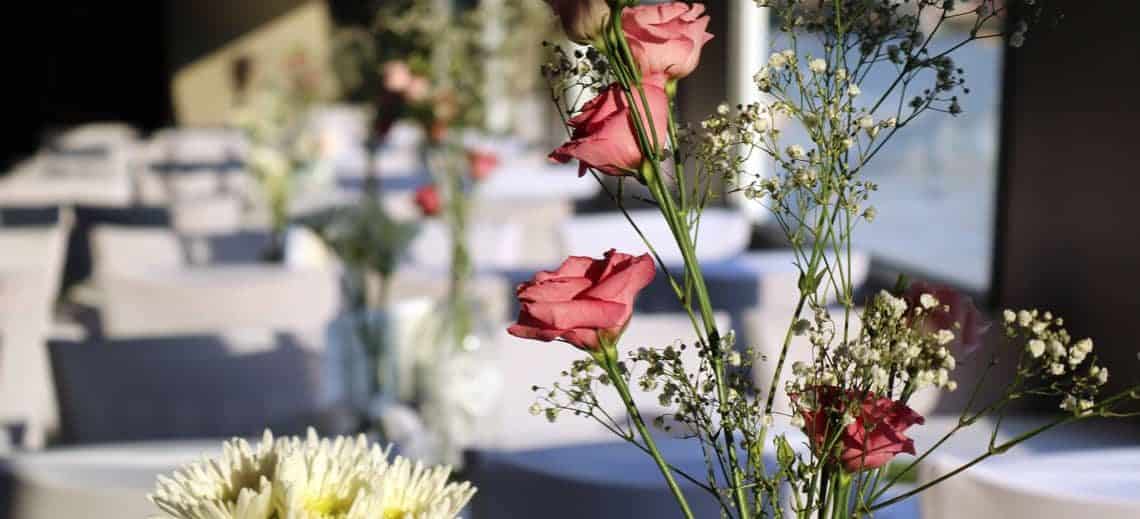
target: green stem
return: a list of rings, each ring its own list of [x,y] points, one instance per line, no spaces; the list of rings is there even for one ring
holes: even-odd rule
[[[641,415],[618,365],[616,345],[603,340],[600,350],[593,353],[594,359],[604,370],[617,391],[629,413],[632,422],[645,444],[647,451],[653,458],[682,511],[683,516],[687,519],[695,519],[691,509],[684,495],[674,477],[670,467],[661,454]]]

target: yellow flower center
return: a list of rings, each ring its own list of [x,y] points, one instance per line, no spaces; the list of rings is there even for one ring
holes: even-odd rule
[[[381,515],[382,519],[403,519],[408,511],[401,507],[386,507]]]
[[[336,519],[345,517],[351,508],[353,503],[352,499],[339,499],[335,496],[329,495],[320,495],[311,497],[304,502],[304,509],[308,512],[314,514],[323,519]]]

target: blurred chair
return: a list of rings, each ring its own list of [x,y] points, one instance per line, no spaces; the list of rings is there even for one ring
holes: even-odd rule
[[[339,303],[337,278],[324,271],[290,269],[282,265],[252,264],[170,269],[147,269],[130,273],[100,271],[98,283],[102,298],[100,306],[104,332],[109,337],[152,336],[209,332],[219,330],[263,329],[314,331],[321,329],[332,318]]]
[[[555,200],[497,199],[487,199],[477,198],[473,205],[472,213],[477,221],[496,225],[509,224],[518,226],[519,232],[517,250],[512,267],[527,267],[550,268],[560,263],[565,257],[562,243],[559,237],[559,227],[573,215],[573,201],[569,199]]]
[[[522,249],[522,226],[512,222],[493,223],[484,221],[470,221],[468,225],[467,247],[474,269],[508,269],[520,266],[520,253]],[[450,268],[451,254],[451,242],[449,230],[444,223],[432,220],[424,223],[410,246],[408,256],[411,264],[418,268],[429,270],[434,269],[445,272]]]
[[[85,206],[75,206],[75,224],[69,239],[67,249],[67,262],[65,267],[63,288],[65,290],[87,280],[92,273],[91,230],[100,225],[112,225],[137,228],[169,228],[171,221],[169,211],[165,207],[142,206],[123,207]]]
[[[619,439],[591,418],[562,413],[557,425],[550,424],[544,417],[531,415],[529,408],[545,393],[530,391],[533,386],[549,388],[556,382],[565,380],[559,374],[569,369],[573,361],[586,358],[586,354],[570,345],[558,342],[544,343],[513,337],[504,331],[500,337],[499,354],[505,379],[503,399],[479,444],[479,448],[501,450],[520,450],[561,446],[569,444],[615,441]],[[682,353],[686,365],[694,371],[699,364],[696,348],[691,347],[696,335],[688,316],[683,314],[635,314],[622,338],[622,351],[632,351],[640,347],[663,348],[670,345],[679,346],[682,342],[690,345]],[[656,391],[643,391],[633,382],[630,387],[646,419],[651,420],[670,411],[659,404]],[[626,414],[624,407],[612,388],[599,386],[598,396],[604,409],[621,422]],[[731,327],[727,315],[717,314],[718,326],[726,330]]]
[[[0,229],[0,280],[0,336],[4,343],[0,355],[0,420],[24,422],[27,432],[27,442],[33,446],[41,445],[45,435],[56,427],[57,417],[53,388],[45,344],[52,327],[54,307],[60,284],[67,236],[71,223],[70,213],[65,213],[56,225]]]
[[[648,248],[620,211],[597,214],[575,216],[561,225],[561,234],[567,254],[597,257],[610,248],[630,254],[648,253]],[[696,241],[697,257],[704,263],[728,260],[742,254],[747,247],[751,236],[751,224],[743,213],[726,209],[706,209],[702,217],[699,236]],[[682,256],[666,223],[657,210],[635,210],[629,212],[629,216],[638,226],[667,265],[681,265]]]
[[[63,443],[119,442],[171,438],[206,438],[259,435],[266,427],[281,435],[302,432],[306,426],[317,424],[322,412],[322,351],[287,334],[253,341],[206,335],[89,342],[51,341],[50,346],[52,363],[59,389]]]

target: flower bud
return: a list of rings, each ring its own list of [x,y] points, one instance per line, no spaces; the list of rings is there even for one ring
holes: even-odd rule
[[[565,34],[570,40],[580,44],[588,44],[594,41],[602,32],[610,16],[610,10],[606,0],[546,0],[560,20]]]

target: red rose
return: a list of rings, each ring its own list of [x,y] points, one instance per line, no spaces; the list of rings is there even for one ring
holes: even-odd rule
[[[648,254],[636,257],[610,249],[601,260],[571,255],[555,272],[538,272],[532,281],[520,285],[516,290],[521,306],[518,322],[507,329],[509,333],[518,337],[547,341],[560,339],[584,350],[595,350],[600,346],[599,334],[606,334],[610,340],[616,340],[630,320],[636,295],[651,282],[655,275],[655,265]]]
[[[705,31],[710,19],[704,15],[704,4],[687,4],[682,1],[662,4],[637,6],[622,11],[622,23],[632,54],[644,77],[652,78],[662,76],[673,81],[688,76],[698,66],[702,47],[714,37]]]
[[[428,184],[423,186],[416,190],[414,200],[417,205],[423,214],[427,216],[434,216],[438,214],[441,208],[441,200],[436,186],[432,184]]]
[[[467,157],[470,171],[470,175],[473,180],[480,181],[489,177],[499,165],[498,156],[491,152],[479,150],[468,150]]]
[[[977,309],[970,298],[949,287],[922,282],[913,282],[904,295],[909,308],[921,307],[921,294],[931,294],[938,302],[937,306],[925,311],[922,320],[923,329],[931,334],[944,329],[953,331],[955,335],[954,342],[962,347],[964,353],[969,354],[981,346],[983,337],[991,325]]]
[[[560,20],[565,34],[570,40],[580,44],[590,44],[601,33],[610,17],[610,10],[606,0],[546,0]]]
[[[833,434],[835,427],[844,427],[836,445],[840,463],[847,472],[856,472],[878,468],[884,465],[900,453],[915,454],[914,442],[903,433],[911,426],[924,423],[924,418],[903,403],[867,393],[862,402],[860,412],[849,425],[841,426],[841,420],[848,406],[858,400],[860,392],[850,391],[845,392],[833,385],[815,388],[815,401],[812,408],[799,411],[804,419],[804,431],[811,438],[813,447],[820,450]]]
[[[606,174],[617,176],[632,175],[640,168],[643,157],[625,94],[621,86],[615,83],[609,86],[582,107],[582,111],[568,122],[573,129],[572,139],[553,151],[549,156],[554,161],[564,163],[576,158],[580,163],[579,175],[584,175],[587,168],[591,167]],[[665,92],[660,86],[646,83],[644,89],[651,111],[658,143],[664,147],[668,133],[668,100]],[[639,96],[635,91],[634,96],[640,112],[645,117],[645,111]],[[648,122],[643,119],[646,131],[651,132]],[[648,136],[652,141],[652,132]]]

